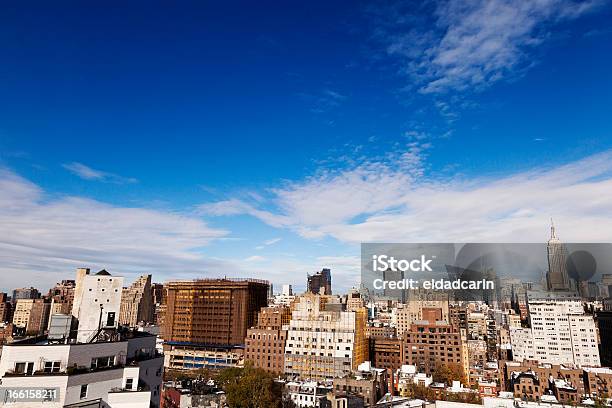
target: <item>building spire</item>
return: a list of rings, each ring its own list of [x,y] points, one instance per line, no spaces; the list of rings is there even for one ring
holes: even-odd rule
[[[551,219],[551,239],[553,239],[557,238],[556,235],[554,223],[552,216]]]

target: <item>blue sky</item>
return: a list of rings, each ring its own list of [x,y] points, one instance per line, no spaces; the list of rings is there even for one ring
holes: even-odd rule
[[[184,2],[172,8],[148,2],[124,4],[41,3],[36,7],[4,6],[0,18],[0,96],[0,219],[0,289],[31,284],[45,289],[80,266],[102,267],[131,278],[142,272],[153,273],[155,280],[222,275],[263,277],[304,288],[305,273],[330,266],[340,289],[358,283],[359,241],[541,241],[546,238],[548,218],[556,217],[560,235],[567,240],[610,240],[612,117],[611,5],[604,1],[444,1],[434,2],[345,2],[305,4]]]

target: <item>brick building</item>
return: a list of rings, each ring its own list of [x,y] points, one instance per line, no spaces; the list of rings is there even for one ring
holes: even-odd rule
[[[165,366],[173,368],[201,368],[206,367],[219,368],[240,364],[243,357],[243,348],[248,329],[254,325],[259,311],[263,307],[267,306],[268,282],[254,279],[203,279],[190,281],[171,281],[164,285],[164,305],[165,309],[161,333],[164,340]]]
[[[370,356],[373,366],[377,368],[383,368],[388,370],[391,372],[399,369],[402,364],[402,341],[398,338],[374,337],[369,339],[370,349]]]
[[[285,344],[287,336],[287,326],[290,320],[291,312],[288,307],[265,307],[259,312],[257,325],[255,327],[248,329],[245,341],[245,361],[251,361],[255,367],[275,373],[284,373],[284,362]]]
[[[466,344],[465,331],[459,331],[451,325],[441,322],[434,324],[425,321],[414,323],[409,330],[404,333],[403,340],[402,355],[401,359],[403,364],[407,364],[416,366],[419,372],[423,372],[427,374],[432,374],[438,366],[442,365],[455,364],[461,367],[465,378],[468,378],[469,373],[468,354]]]

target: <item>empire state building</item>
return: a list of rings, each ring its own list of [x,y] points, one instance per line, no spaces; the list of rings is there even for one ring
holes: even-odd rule
[[[551,236],[547,243],[548,271],[546,276],[548,291],[567,291],[571,290],[571,283],[566,269],[567,249],[556,236],[555,227],[551,219]]]

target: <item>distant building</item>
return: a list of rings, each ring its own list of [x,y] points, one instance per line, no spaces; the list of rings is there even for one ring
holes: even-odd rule
[[[36,289],[32,287],[29,288],[22,288],[14,289],[12,293],[12,297],[11,300],[14,304],[15,303],[20,299],[36,299],[40,298],[40,292]]]
[[[369,339],[370,349],[370,354],[374,367],[386,369],[390,372],[397,370],[402,366],[402,340],[398,338],[373,337]]]
[[[163,311],[164,297],[164,289],[163,284],[159,283],[152,283],[151,288],[153,300],[152,300],[154,307],[154,314],[153,318],[156,325],[161,326],[162,322]]]
[[[226,406],[226,397],[225,393],[215,386],[207,381],[188,380],[184,380],[180,382],[171,382],[165,383],[162,391],[161,408],[183,408],[192,407],[211,408],[216,407],[220,408]]]
[[[367,318],[367,312],[365,308],[353,311],[346,311],[339,298],[335,296],[306,293],[298,299],[291,317],[285,350],[285,374],[302,378],[321,379],[329,379],[350,374],[359,364],[368,358],[368,347],[365,335],[365,329]]]
[[[332,391],[332,387],[315,381],[290,381],[285,384],[285,392],[289,399],[295,404],[296,408],[325,408],[324,404],[325,396]],[[334,406],[334,408],[344,408],[341,406]]]
[[[12,340],[13,332],[13,324],[11,323],[0,323],[0,351],[3,344]]]
[[[555,227],[551,220],[551,236],[547,244],[548,270],[546,277],[547,285],[549,291],[569,291],[571,287],[570,279],[568,275],[566,266],[567,252],[566,248],[556,236]]]
[[[12,303],[8,301],[7,294],[0,291],[0,323],[7,322],[12,322],[13,311],[13,307]]]
[[[357,396],[361,398],[365,407],[375,407],[377,403],[388,391],[388,384],[387,371],[379,368],[373,368],[370,362],[364,362],[358,366],[352,375],[333,379],[333,390],[335,394]]]
[[[77,271],[75,293],[72,311],[72,315],[78,320],[78,326],[77,341],[80,343],[85,343],[92,340],[102,328],[116,328],[118,325],[118,321],[123,283],[123,277],[113,276],[105,270],[101,270],[95,274],[90,274],[89,268],[79,268]]]
[[[317,272],[313,275],[307,275],[307,291],[314,294],[321,294],[330,295],[332,294],[331,277],[331,269],[324,268],[319,272]]]
[[[411,291],[411,296],[407,303],[402,308],[398,308],[396,312],[396,317],[397,321],[396,325],[398,335],[402,335],[406,331],[417,321],[428,321],[431,323],[438,321],[442,321],[449,323],[450,318],[449,313],[449,302],[448,295],[444,293],[432,293],[431,291],[417,290]]]
[[[287,329],[291,315],[291,310],[287,307],[265,307],[259,312],[257,325],[252,328],[248,329],[245,341],[245,361],[251,361],[256,368],[260,368],[273,373],[280,374],[284,373],[284,359],[285,347],[287,336]]]
[[[347,296],[346,303],[346,307],[347,311],[360,310],[365,307],[365,302],[363,298],[361,293],[356,289],[352,288],[349,292]]]
[[[533,300],[528,303],[531,328],[510,328],[513,359],[520,362],[527,359],[554,364],[573,364],[579,367],[584,366],[597,367],[601,365],[598,347],[597,334],[593,316],[585,314],[580,300]]]
[[[610,396],[610,389],[612,389],[612,368],[596,368],[590,367],[584,369],[585,388],[587,393],[592,397],[601,398],[606,398]]]
[[[600,352],[601,364],[606,367],[612,366],[612,311],[599,311],[597,314],[597,324],[599,333],[600,345]]]
[[[296,297],[293,292],[292,286],[287,284],[282,286],[282,292],[274,296],[273,303],[274,305],[290,307],[292,303]]]
[[[509,361],[503,362],[499,374],[501,380],[502,388],[517,391],[516,382],[516,378],[519,373],[531,373],[544,382],[542,384],[543,388],[539,391],[542,396],[550,386],[546,383],[551,379],[562,379],[580,395],[585,395],[584,374],[583,370],[570,366],[541,363],[531,360],[521,362]],[[520,398],[523,391],[521,386],[515,396]]]
[[[47,328],[51,304],[44,299],[19,299],[15,305],[15,310],[13,314],[13,323],[15,327],[23,329],[22,333],[27,336],[32,336],[41,335]]]
[[[51,314],[71,314],[76,284],[74,280],[62,280],[49,290],[47,297],[51,300]]]
[[[462,370],[465,378],[468,378],[469,372],[469,365],[465,331],[456,329],[452,326],[443,322],[433,323],[425,321],[421,322],[417,322],[411,326],[410,330],[404,333],[403,339],[402,358],[402,364],[417,366],[417,371],[432,375],[437,367],[453,364],[457,364]]]
[[[172,368],[187,369],[208,367],[219,368],[242,364],[244,346],[247,330],[255,324],[258,311],[267,305],[268,282],[254,279],[202,279],[190,281],[172,281],[165,284],[165,305],[164,320],[161,332],[164,342],[165,365]]]
[[[151,284],[151,275],[142,275],[130,286],[122,289],[119,319],[119,324],[131,327],[136,327],[140,322],[149,323],[153,322],[154,307]]]
[[[366,326],[366,337],[371,338],[377,337],[381,337],[394,338],[397,334],[396,327],[391,325],[387,323],[385,324],[378,322],[370,323]]]

